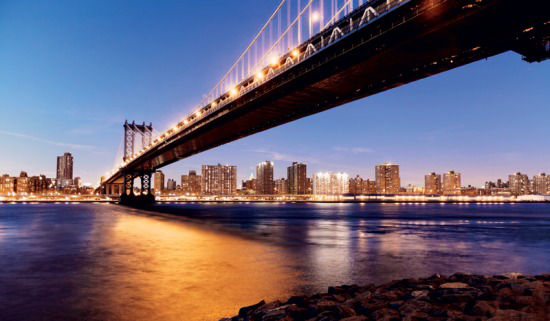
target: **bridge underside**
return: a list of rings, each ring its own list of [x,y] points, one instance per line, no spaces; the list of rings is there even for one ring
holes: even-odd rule
[[[550,31],[550,1],[525,0],[518,6],[518,1],[502,0],[471,1],[449,0],[426,0],[407,3],[371,24],[340,39],[335,43],[235,100],[223,108],[208,115],[195,124],[147,152],[127,166],[133,170],[153,170],[198,153],[261,131],[365,97],[510,50],[521,53],[526,61],[541,61],[549,57],[548,47]]]

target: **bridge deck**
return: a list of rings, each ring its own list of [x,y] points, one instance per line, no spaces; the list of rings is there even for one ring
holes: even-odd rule
[[[413,0],[405,3],[363,28],[359,28],[303,61],[198,121],[193,125],[150,150],[129,164],[124,170],[153,170],[198,153],[261,131],[417,80],[510,50],[518,51],[527,54],[533,51],[531,39],[540,39],[533,36],[534,31],[547,37],[550,26],[550,1],[527,0],[517,6],[518,1],[504,0],[469,1],[459,0]],[[107,183],[120,180],[121,174],[117,173]]]

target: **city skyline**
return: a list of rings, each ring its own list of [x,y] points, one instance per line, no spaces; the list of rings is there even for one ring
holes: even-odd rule
[[[239,12],[239,6],[224,4],[210,8],[214,16],[224,17],[232,31],[208,29],[199,37],[192,30],[182,35],[188,25],[206,26],[205,22],[186,13],[183,5],[163,4],[151,8],[141,3],[121,14],[115,10],[111,16],[102,14],[99,6],[91,2],[55,4],[53,9],[19,7],[17,3],[4,4],[1,34],[6,40],[0,53],[0,88],[4,94],[0,99],[2,119],[19,119],[24,116],[26,121],[6,123],[0,130],[0,143],[10,156],[0,161],[0,170],[16,175],[22,170],[54,178],[55,166],[48,160],[69,150],[78,161],[73,171],[80,173],[84,182],[97,185],[100,176],[113,166],[123,136],[122,125],[125,120],[152,122],[155,129],[164,130],[173,123],[172,117],[187,114],[225,68],[246,45],[246,38],[261,25],[263,17],[272,12],[275,2],[256,3],[244,0],[243,6],[253,3],[258,18],[238,19],[230,14]],[[258,134],[181,161],[163,169],[168,176],[176,178],[187,169],[222,160],[240,167],[239,182],[254,172],[258,159],[272,159],[275,165],[275,177],[282,177],[289,161],[307,162],[312,171],[342,171],[372,178],[374,165],[388,161],[403,163],[402,181],[421,186],[425,174],[432,171],[445,172],[451,168],[465,174],[463,185],[481,186],[485,181],[505,177],[519,169],[532,175],[545,171],[550,153],[544,146],[550,130],[544,123],[550,116],[545,104],[548,99],[548,64],[528,65],[515,53],[507,53],[328,111]],[[202,46],[199,51],[188,50],[182,36],[189,36]],[[200,40],[204,38],[220,39],[215,46]],[[107,29],[117,30],[107,39],[100,37]],[[143,47],[143,40],[153,49],[143,52],[134,49]],[[83,59],[66,61],[66,52]],[[134,18],[141,18],[156,28],[148,28]],[[136,55],[135,60],[125,60],[129,51]],[[79,19],[78,29],[71,30],[74,20]],[[80,19],[84,11],[92,14],[86,19]],[[147,21],[142,12],[148,12],[153,18]],[[133,33],[150,36],[137,38]],[[103,27],[94,29],[98,21]],[[389,109],[394,117],[386,117]]]

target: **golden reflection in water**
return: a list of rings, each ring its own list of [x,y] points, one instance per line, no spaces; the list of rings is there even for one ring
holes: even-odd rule
[[[222,317],[236,315],[240,307],[256,303],[262,299],[270,300],[292,296],[292,288],[298,278],[298,273],[289,268],[292,258],[287,257],[277,247],[213,230],[202,229],[188,224],[155,217],[120,215],[118,220],[109,232],[102,236],[102,246],[108,248],[95,248],[94,251],[107,251],[110,258],[106,264],[94,268],[99,270],[91,273],[108,283],[99,285],[101,291],[108,291],[102,295],[109,311],[115,311],[115,318],[131,320],[217,320]],[[113,273],[116,277],[110,278],[102,273]]]

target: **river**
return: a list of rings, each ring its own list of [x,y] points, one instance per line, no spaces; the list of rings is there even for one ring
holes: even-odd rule
[[[146,211],[109,204],[0,204],[0,320],[217,320],[222,317],[235,315],[240,307],[264,300],[283,299],[294,294],[312,294],[332,285],[359,283],[381,283],[400,278],[429,276],[434,273],[449,274],[459,271],[486,274],[517,272],[532,274],[550,272],[550,204],[308,204],[159,204]]]

